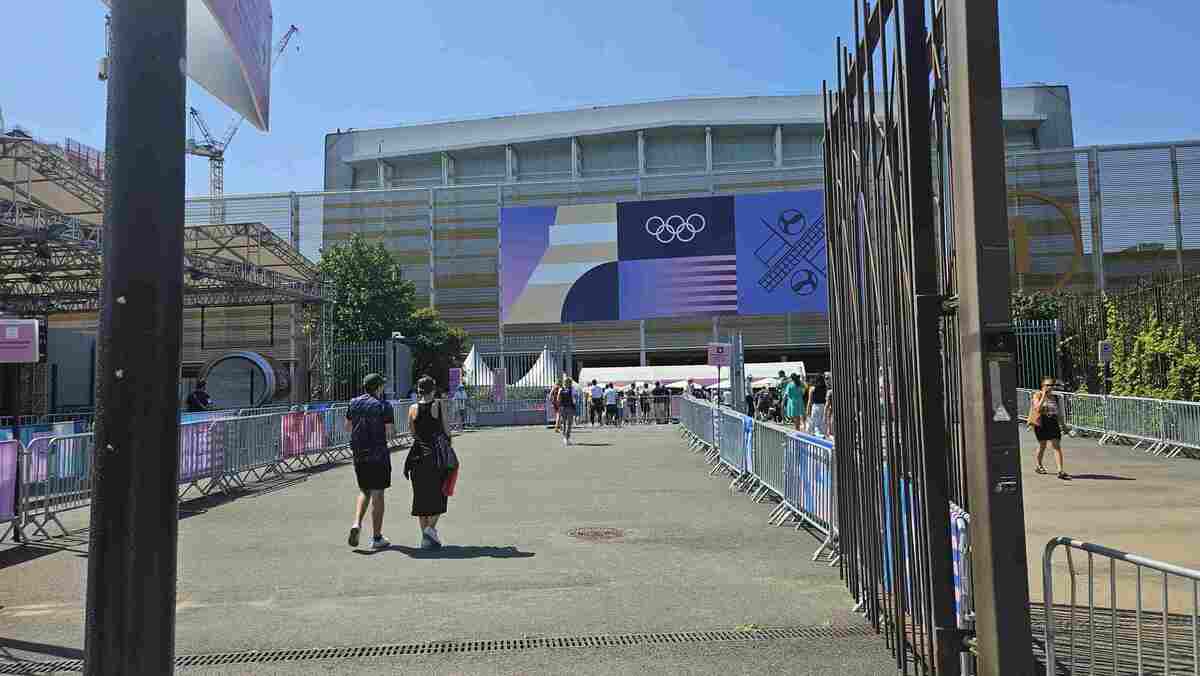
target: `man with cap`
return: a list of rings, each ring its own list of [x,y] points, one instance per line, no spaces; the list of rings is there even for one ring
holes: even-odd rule
[[[211,398],[206,390],[206,380],[201,379],[196,382],[195,389],[189,395],[187,399],[187,408],[188,412],[201,412],[209,410],[211,406]]]
[[[392,435],[394,422],[392,405],[384,399],[383,390],[385,379],[379,374],[373,373],[366,376],[362,382],[364,393],[351,401],[346,413],[346,426],[351,436],[350,446],[353,452],[355,473],[360,492],[356,500],[355,519],[350,529],[348,544],[352,547],[358,547],[361,524],[369,503],[372,509],[372,549],[382,549],[390,546],[390,542],[382,536],[382,525],[385,508],[383,491],[391,486],[391,464],[388,440]]]

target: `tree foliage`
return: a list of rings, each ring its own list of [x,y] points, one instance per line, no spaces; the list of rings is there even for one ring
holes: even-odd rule
[[[447,382],[449,369],[462,359],[467,336],[463,330],[448,326],[433,309],[418,306],[414,283],[404,278],[401,266],[382,244],[369,244],[359,235],[323,251],[319,268],[330,297],[324,312],[325,336],[336,344],[351,344],[388,339],[395,332],[402,333],[413,352],[413,374],[431,375],[444,387]]]

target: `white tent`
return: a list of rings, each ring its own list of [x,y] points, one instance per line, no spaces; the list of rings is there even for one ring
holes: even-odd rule
[[[551,355],[548,348],[544,348],[533,366],[514,386],[519,387],[551,387],[554,382],[561,380],[562,372],[561,363]]]
[[[479,355],[475,347],[473,346],[462,366],[462,382],[468,386],[476,386],[491,387],[494,375],[492,371]]]
[[[586,368],[581,370],[579,379],[580,383],[590,383],[593,378],[602,384],[610,383],[627,384],[631,382],[661,382],[669,387],[683,388],[689,378],[701,385],[713,385],[717,379],[717,368],[705,365],[674,365],[672,366],[616,367]],[[806,374],[804,362],[769,362],[745,364],[745,376],[752,379],[775,378],[781,369],[787,374],[797,373],[803,378]],[[723,378],[728,376],[728,369],[722,369]]]

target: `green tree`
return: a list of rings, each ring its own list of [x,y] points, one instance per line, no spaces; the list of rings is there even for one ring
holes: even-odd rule
[[[449,369],[462,359],[467,336],[464,331],[448,326],[433,309],[417,307],[416,291],[412,281],[404,279],[401,266],[382,244],[369,244],[357,233],[348,241],[323,250],[319,268],[330,298],[323,312],[326,335],[333,343],[350,344],[389,339],[393,332],[402,332],[413,353],[413,372],[417,375],[431,374],[444,387],[447,382]]]

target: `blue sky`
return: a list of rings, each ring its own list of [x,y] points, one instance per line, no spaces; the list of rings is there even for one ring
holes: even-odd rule
[[[322,139],[333,130],[695,95],[762,95],[816,92],[832,71],[834,36],[852,34],[850,0],[719,2],[708,0],[609,0],[602,2],[367,0],[349,1],[273,0],[277,37],[292,22],[302,28],[298,39],[273,74],[272,131],[266,135],[245,124],[229,150],[226,169],[226,193],[320,189],[323,180]],[[1193,62],[1200,51],[1200,3],[1182,0],[1001,0],[1003,80],[1006,84],[1061,83],[1071,87],[1077,144],[1146,142],[1200,137],[1200,105]],[[0,70],[0,104],[8,124],[20,124],[49,140],[70,136],[100,148],[104,141],[104,85],[95,79],[96,59],[102,54],[104,8],[99,0],[4,2],[4,24],[29,30],[5,30],[5,64]],[[215,131],[225,129],[234,115],[192,84],[188,101],[202,111]],[[188,194],[207,194],[207,160],[188,159]]]

